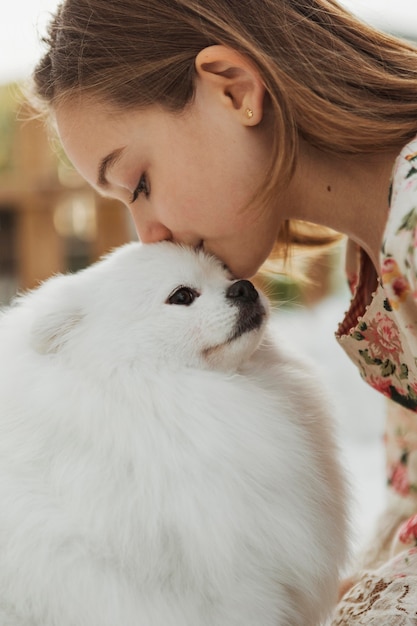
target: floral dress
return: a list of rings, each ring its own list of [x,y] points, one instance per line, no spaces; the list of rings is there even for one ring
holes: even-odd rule
[[[337,626],[348,625],[402,626],[417,625],[417,373],[417,137],[400,152],[393,170],[389,213],[381,249],[381,278],[377,278],[374,268],[363,250],[356,249],[359,270],[357,275],[349,275],[353,296],[350,308],[337,332],[338,341],[359,369],[363,379],[390,399],[386,431],[387,461],[387,477],[391,506],[398,514],[387,538],[382,557],[373,569],[364,572],[358,583],[353,586],[339,604],[332,625]]]

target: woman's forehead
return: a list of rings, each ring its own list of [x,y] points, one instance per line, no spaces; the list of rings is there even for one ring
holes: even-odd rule
[[[79,98],[60,104],[55,109],[55,122],[59,138],[66,153],[74,165],[91,184],[96,185],[100,165],[105,158],[109,164],[111,154],[114,160],[124,146],[123,141],[124,132],[122,119],[116,116],[112,116],[106,106],[99,102],[94,102],[90,99],[83,100]]]

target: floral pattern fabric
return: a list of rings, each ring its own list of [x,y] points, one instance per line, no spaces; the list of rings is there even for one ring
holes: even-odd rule
[[[342,602],[338,605],[330,626],[416,626],[417,622],[417,548],[409,548],[376,570],[363,573],[359,581],[344,597]]]
[[[367,308],[352,327],[346,329],[345,322],[340,327],[338,337],[339,341],[352,360],[357,364],[363,378],[373,387],[399,404],[413,411],[417,411],[417,138],[401,152],[394,168],[390,206],[390,210],[381,252],[381,282],[376,283],[372,301]]]
[[[399,527],[393,535],[386,562],[372,570],[364,572],[359,580],[340,601],[331,626],[354,625],[417,625],[417,375],[417,137],[402,150],[396,162],[393,171],[389,212],[380,254],[381,276],[378,280],[364,251],[358,250],[359,272],[352,271],[347,275],[353,291],[352,303],[336,335],[338,341],[359,369],[364,380],[389,399],[386,432],[387,483],[394,509],[398,511]]]
[[[417,511],[417,250],[417,138],[403,149],[396,162],[393,172],[389,213],[381,250],[381,280],[377,280],[375,275],[371,300],[364,292],[365,274],[370,261],[362,252],[359,276],[350,279],[354,292],[351,308],[340,326],[337,336],[339,342],[358,367],[362,377],[373,387],[395,403],[390,406],[386,432],[388,484],[399,496],[411,498]],[[367,290],[372,289],[372,282],[367,280]]]

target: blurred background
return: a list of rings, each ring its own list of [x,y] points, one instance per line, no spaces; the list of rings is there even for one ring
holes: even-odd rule
[[[33,287],[53,273],[81,268],[95,260],[110,249],[135,237],[133,226],[126,209],[119,204],[99,197],[85,184],[68,163],[55,139],[48,136],[42,121],[31,119],[27,107],[22,103],[21,86],[42,54],[41,36],[59,0],[13,0],[4,12],[0,25],[0,305],[8,303],[17,291]],[[274,282],[273,288],[277,301],[277,311],[272,320],[278,333],[297,349],[310,356],[314,367],[322,371],[334,400],[334,412],[340,426],[341,448],[350,474],[354,499],[354,526],[357,539],[370,530],[384,500],[384,459],[382,443],[385,410],[383,398],[362,382],[356,369],[345,356],[334,339],[333,334],[350,302],[343,272],[343,245],[317,260],[312,268],[312,283],[302,290],[296,280],[283,279]],[[384,30],[417,42],[417,0],[341,0],[342,4],[368,22]]]
[[[51,14],[58,4],[58,0],[17,0],[9,5],[0,23],[0,280],[0,304],[7,303],[16,291],[33,287],[53,273],[67,270],[74,271],[90,263],[112,248],[133,238],[134,232],[126,209],[118,203],[105,200],[90,190],[66,160],[55,138],[49,136],[42,121],[31,118],[31,112],[22,102],[21,88],[42,53],[41,38]]]

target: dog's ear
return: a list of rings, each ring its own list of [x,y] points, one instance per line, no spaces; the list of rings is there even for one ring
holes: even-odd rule
[[[38,352],[42,354],[51,354],[59,352],[69,340],[85,315],[75,310],[69,311],[66,309],[57,309],[40,317],[34,321],[31,331],[31,343],[33,348]]]

